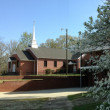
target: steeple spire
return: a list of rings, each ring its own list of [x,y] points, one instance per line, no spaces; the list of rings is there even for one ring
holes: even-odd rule
[[[31,47],[34,48],[38,48],[38,46],[36,42],[35,35],[35,22],[34,20],[33,29],[33,37]]]

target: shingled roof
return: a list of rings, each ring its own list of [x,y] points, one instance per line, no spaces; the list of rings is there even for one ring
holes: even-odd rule
[[[42,58],[55,59],[66,59],[66,50],[62,49],[50,48],[41,47],[37,48],[33,48],[29,47],[29,48],[34,54],[37,58]],[[68,59],[71,59],[72,58],[72,54],[69,50],[68,52]]]
[[[20,59],[21,60],[29,61],[30,60],[34,60],[34,59],[31,54],[27,51],[25,50],[26,51],[21,50],[23,51],[17,50],[16,53]]]

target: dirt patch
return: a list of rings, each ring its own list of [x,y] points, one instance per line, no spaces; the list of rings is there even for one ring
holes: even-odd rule
[[[72,101],[68,100],[68,98],[66,97],[62,97],[58,98],[50,98],[34,99],[30,99],[14,100],[0,100],[0,110],[33,110],[31,109],[36,110],[72,110],[72,108],[76,105],[80,105],[94,102],[94,100],[90,98],[83,97],[78,99],[76,99]]]
[[[0,101],[0,110],[29,110],[34,109],[39,110],[39,108],[49,99],[38,99],[34,100],[12,100],[4,101]]]
[[[73,104],[72,105],[71,101],[68,100],[67,97],[64,97],[60,98],[50,98],[41,108],[41,110],[72,110]]]
[[[33,110],[31,109],[40,110],[72,110],[73,105],[72,105],[71,101],[68,100],[67,97],[64,97],[60,98],[54,98],[38,99],[20,100],[14,100],[2,101],[1,99],[0,104],[0,110]]]

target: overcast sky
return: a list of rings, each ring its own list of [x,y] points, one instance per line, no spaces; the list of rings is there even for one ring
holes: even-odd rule
[[[33,23],[34,19],[36,22],[35,27],[36,25],[36,39],[38,44],[45,42],[48,39],[55,39],[59,37],[60,35],[64,35],[65,33],[65,31],[61,31],[61,28],[68,28],[68,34],[72,36],[78,36],[78,32],[80,31],[84,31],[85,29],[83,24],[86,20],[87,21],[90,16],[93,16],[94,20],[97,16],[97,9],[98,5],[102,5],[103,4],[102,0],[0,0],[0,39],[1,37],[4,42],[7,42],[11,40],[19,40],[22,33],[25,32],[32,33],[33,29]]]

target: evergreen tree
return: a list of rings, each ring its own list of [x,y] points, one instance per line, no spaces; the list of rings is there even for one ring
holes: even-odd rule
[[[110,46],[110,0],[106,0],[105,4],[103,6],[99,6],[97,10],[98,11],[98,15],[96,20],[94,21],[92,17],[89,18],[89,21],[84,23],[86,30],[82,35],[85,40],[85,48],[99,47],[104,48],[106,46]],[[96,108],[99,110],[110,110],[110,49],[108,50],[103,51],[103,56],[102,54],[98,60],[92,58],[92,59],[96,64],[97,62],[98,68],[99,66],[99,71],[96,70],[94,74],[95,75],[99,73],[100,72],[104,73],[103,72],[104,69],[108,70],[108,77],[104,78],[101,78],[103,79],[99,81],[97,77],[95,80],[96,80],[95,83],[96,85],[94,87],[90,88],[90,91],[92,91],[92,96],[98,100],[101,99],[105,99],[103,103],[98,107]]]

